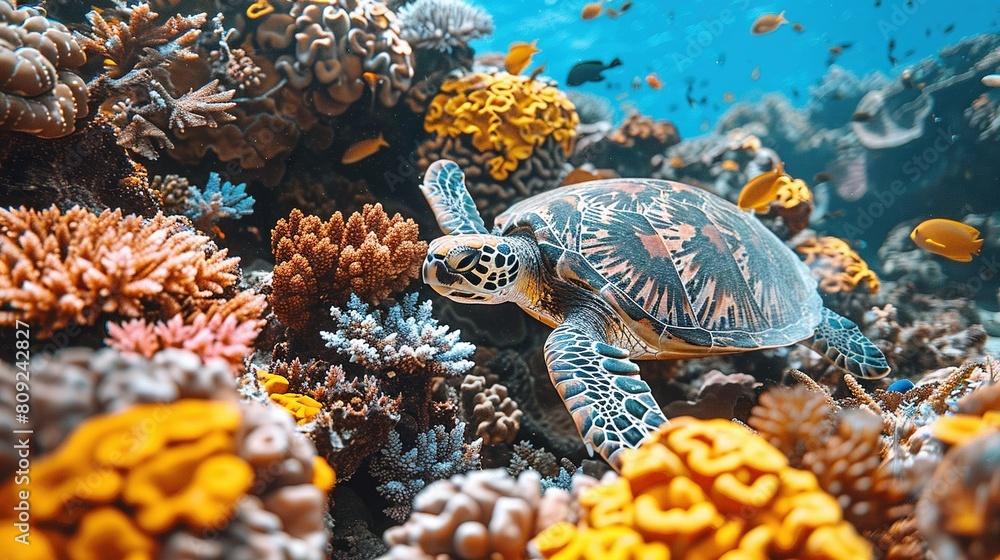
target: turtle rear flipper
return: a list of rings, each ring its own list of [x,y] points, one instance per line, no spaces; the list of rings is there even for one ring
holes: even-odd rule
[[[821,311],[821,321],[812,339],[803,342],[835,365],[859,377],[871,379],[885,377],[890,371],[883,352],[863,335],[854,322],[824,307]]]
[[[437,160],[429,166],[425,173],[424,180],[420,188],[431,207],[443,232],[447,234],[489,234],[465,183],[465,175],[457,163],[449,160]]]
[[[595,450],[617,471],[620,467],[620,453],[623,449],[636,447],[646,436],[667,420],[651,395],[649,386],[638,377],[638,366],[628,360],[626,351],[608,344],[604,335],[585,316],[571,314],[551,334],[545,344],[545,359],[552,382],[574,420],[589,451]]]

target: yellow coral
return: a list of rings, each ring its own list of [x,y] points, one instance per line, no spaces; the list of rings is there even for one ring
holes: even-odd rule
[[[930,427],[934,437],[946,443],[954,445],[963,443],[990,431],[1000,430],[1000,411],[987,411],[981,416],[970,414],[953,414],[941,417]]]
[[[637,449],[625,451],[622,457],[622,476],[614,481],[588,490],[579,500],[586,512],[578,527],[564,522],[549,527],[538,535],[533,544],[546,558],[564,560],[583,558],[682,558],[761,559],[778,557],[863,559],[872,557],[871,546],[842,517],[842,510],[835,498],[820,489],[814,474],[789,467],[785,456],[763,439],[726,420],[698,420],[686,417],[673,419]]]
[[[279,405],[290,413],[299,424],[304,424],[312,420],[322,409],[322,404],[310,396],[298,393],[286,393],[290,383],[287,378],[258,369],[257,377],[269,395],[270,400]]]
[[[489,151],[499,154],[488,161],[491,177],[502,182],[550,136],[559,144],[567,157],[572,153],[579,119],[574,106],[558,89],[531,78],[501,72],[496,74],[476,73],[444,82],[428,109],[424,123],[425,130],[436,133],[440,137],[456,138],[462,135],[470,135],[472,144],[480,153]]]
[[[138,560],[157,557],[154,536],[180,525],[205,530],[225,525],[239,499],[249,490],[254,480],[253,468],[235,453],[235,435],[243,416],[236,404],[218,401],[181,400],[171,404],[138,404],[120,413],[93,417],[77,428],[59,448],[32,465],[31,488],[24,488],[12,477],[0,490],[0,506],[4,512],[12,512],[22,490],[30,491],[32,521],[42,531],[76,525],[74,537],[51,545],[55,548],[65,548],[71,558],[100,558]],[[10,519],[0,519],[0,525],[10,524]]]
[[[786,209],[790,209],[802,204],[806,204],[811,203],[813,199],[811,191],[802,179],[794,178],[796,179],[788,178],[788,180],[782,182],[777,191],[775,203],[780,207]]]
[[[828,293],[835,293],[851,291],[866,282],[870,293],[877,293],[879,288],[879,280],[875,272],[870,269],[867,264],[844,240],[830,236],[810,238],[794,249],[811,269],[814,275],[819,281],[820,289]]]

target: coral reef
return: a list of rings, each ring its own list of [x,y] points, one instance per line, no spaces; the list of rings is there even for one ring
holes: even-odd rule
[[[821,489],[812,473],[788,467],[786,457],[759,437],[726,420],[702,421],[683,417],[674,419],[637,449],[623,453],[621,477],[587,491],[580,499],[587,512],[578,527],[566,522],[549,526],[531,542],[545,558],[585,558],[596,553],[650,555],[675,558],[745,554],[757,557],[785,555],[801,558],[872,558],[872,548],[842,516],[842,511],[836,500]]]
[[[24,132],[43,138],[56,138],[74,132],[76,120],[88,115],[88,92],[84,80],[73,71],[85,63],[86,59],[83,49],[71,32],[62,24],[46,18],[44,10],[28,6],[18,7],[15,0],[1,0],[0,5],[0,83],[0,129]]]
[[[111,313],[138,318],[151,306],[168,316],[207,305],[237,280],[238,259],[228,258],[226,249],[212,251],[207,238],[186,230],[178,219],[158,215],[147,222],[134,215],[123,216],[120,210],[107,210],[98,215],[77,207],[63,213],[54,207],[43,211],[22,209],[0,209],[0,296],[5,303],[0,313],[0,325],[12,325],[19,320],[38,326],[38,336],[44,337],[74,322],[83,325],[93,324],[100,316]]]
[[[287,219],[279,220],[271,234],[271,245],[275,260],[270,303],[277,318],[292,330],[301,333],[317,328],[330,305],[343,305],[351,293],[368,301],[377,302],[402,289],[417,275],[427,247],[426,242],[417,240],[417,226],[412,220],[404,219],[398,214],[390,217],[377,205],[366,205],[361,213],[356,213],[345,219],[339,211],[325,222],[314,216],[304,216],[300,210],[293,210]]]
[[[253,205],[256,200],[245,192],[245,183],[234,185],[228,181],[222,183],[220,175],[212,171],[204,189],[194,186],[190,186],[187,195],[184,199],[184,207],[182,213],[187,217],[200,229],[204,231],[211,230],[218,220],[226,218],[237,219],[253,213]]]
[[[491,35],[494,29],[492,17],[482,9],[471,5],[461,0],[416,0],[403,6],[398,12],[402,38],[415,48],[428,49],[451,53],[454,49],[466,47],[469,41]]]
[[[457,161],[466,173],[468,188],[485,220],[493,218],[517,200],[557,186],[562,178],[562,165],[572,153],[578,116],[571,102],[556,88],[539,79],[499,72],[494,74],[474,73],[445,81],[429,106],[424,121],[424,129],[434,135],[418,148],[418,166],[424,168],[435,160],[444,158]]]
[[[512,443],[520,427],[520,419],[523,413],[518,408],[517,403],[510,398],[506,387],[498,383],[487,386],[485,377],[468,374],[461,384],[463,408],[466,412],[471,412],[468,420],[476,436],[482,439],[484,445],[490,446],[502,443]]]
[[[814,276],[819,282],[820,289],[827,293],[835,294],[854,290],[863,284],[870,293],[877,293],[880,285],[877,275],[869,268],[867,264],[844,240],[829,236],[809,237],[796,245],[795,250],[810,268]]]
[[[580,128],[581,139],[570,161],[577,166],[589,164],[599,168],[609,169],[621,177],[649,177],[659,165],[661,154],[680,141],[677,130],[671,122],[666,120],[656,120],[632,110],[617,128],[611,129],[606,121],[598,120],[592,125]],[[593,106],[594,103],[590,102],[592,112],[602,110]],[[600,118],[598,114],[588,118]]]

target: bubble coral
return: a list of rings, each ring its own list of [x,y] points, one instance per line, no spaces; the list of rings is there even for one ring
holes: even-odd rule
[[[396,214],[390,218],[383,210],[381,204],[366,205],[361,213],[354,213],[347,219],[338,211],[326,223],[314,216],[305,216],[296,208],[287,219],[280,220],[272,231],[271,244],[275,260],[271,304],[278,319],[294,331],[305,332],[317,324],[331,306],[345,304],[350,293],[357,294],[366,301],[377,302],[392,293],[403,289],[418,273],[427,248],[426,242],[417,240],[418,231],[415,223]]]
[[[18,319],[39,326],[36,336],[46,337],[72,323],[93,324],[100,315],[110,313],[138,318],[146,309],[155,308],[168,317],[193,307],[192,300],[206,305],[237,280],[237,258],[226,258],[227,250],[211,251],[208,238],[184,229],[181,219],[159,214],[148,221],[134,215],[123,216],[120,210],[106,210],[98,215],[78,207],[63,212],[55,207],[40,211],[21,208],[0,210],[0,300],[5,302],[0,310],[0,325],[13,325]]]
[[[571,559],[616,554],[668,558],[739,557],[852,558],[872,558],[871,546],[842,517],[842,510],[833,497],[821,490],[813,474],[789,467],[785,455],[739,425],[725,420],[700,421],[690,417],[674,418],[637,449],[624,451],[622,458],[622,477],[587,491],[580,499],[587,512],[579,526],[561,522],[543,531],[531,542],[547,558]]]
[[[0,0],[0,84],[0,128],[28,133],[44,138],[54,138],[67,135],[75,131],[75,120],[88,115],[88,93],[85,81],[72,71],[85,63],[86,57],[81,46],[73,35],[64,25],[46,18],[44,9],[25,6],[18,8],[15,0]]]
[[[853,291],[864,283],[870,293],[877,293],[880,285],[877,275],[867,264],[844,240],[829,236],[811,237],[796,247],[795,250],[812,271],[813,276],[819,280],[820,289],[827,293],[837,293]]]

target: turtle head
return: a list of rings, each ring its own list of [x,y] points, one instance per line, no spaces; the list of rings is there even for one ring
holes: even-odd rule
[[[440,294],[457,301],[469,303],[501,303],[507,301],[514,291],[520,267],[514,244],[508,238],[486,234],[460,234],[439,238],[430,243],[427,256],[422,269],[423,281]]]

